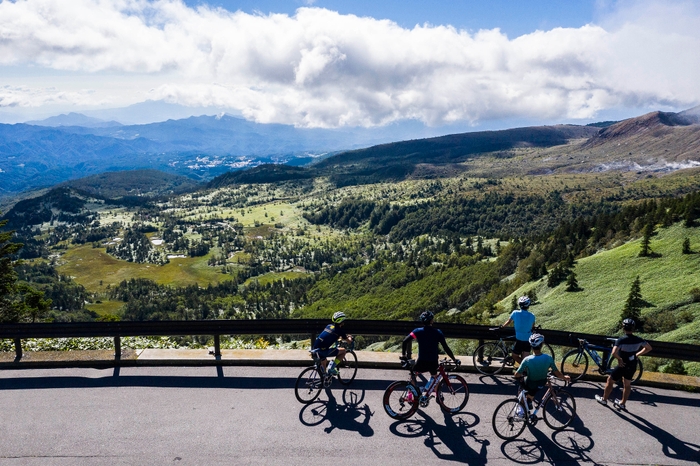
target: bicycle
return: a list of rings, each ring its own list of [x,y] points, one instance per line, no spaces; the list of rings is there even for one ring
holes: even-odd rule
[[[556,378],[549,375],[546,384],[547,390],[539,402],[533,400],[533,407],[529,406],[526,391],[521,384],[517,397],[505,400],[496,407],[492,419],[492,426],[497,436],[505,440],[510,440],[519,436],[525,428],[526,424],[535,425],[539,419],[537,415],[542,408],[543,412],[542,418],[547,426],[556,431],[562,430],[570,425],[576,414],[576,405],[574,396],[551,382]]]
[[[418,386],[416,378],[417,373],[413,371],[415,360],[406,360],[402,366],[409,369],[409,381],[395,381],[388,386],[383,395],[383,404],[385,412],[393,419],[406,419],[415,414],[419,406],[424,408],[428,406],[430,399],[434,396],[444,413],[453,414],[460,412],[468,402],[469,396],[469,391],[467,383],[463,377],[455,374],[447,374],[452,369],[452,365],[447,369],[449,360],[446,358],[439,361],[438,374],[426,393],[422,394]]]
[[[301,372],[296,381],[295,386],[295,395],[298,401],[305,404],[311,403],[320,395],[321,389],[330,387],[334,377],[338,379],[341,384],[348,385],[354,380],[357,372],[357,357],[354,351],[354,340],[348,345],[342,344],[346,348],[345,358],[336,366],[338,370],[338,374],[334,376],[328,373],[324,362],[327,358],[321,358],[316,350],[309,351],[314,361],[314,365],[306,368]],[[336,343],[338,347],[341,343]]]
[[[607,375],[611,373],[617,365],[618,361],[612,355],[612,347],[607,347],[590,344],[586,339],[578,339],[579,344],[578,348],[573,349],[566,353],[561,363],[561,372],[566,375],[570,376],[572,381],[576,381],[582,378],[587,372],[589,365],[588,355],[598,367],[598,373],[602,375]],[[641,378],[643,371],[643,365],[641,360],[637,358],[637,368],[631,382],[635,383]],[[612,338],[606,338],[610,341],[615,341],[618,339]],[[602,356],[598,354],[599,350],[602,354]]]
[[[477,371],[485,375],[495,375],[501,372],[507,366],[513,367],[514,363],[512,355],[512,346],[506,345],[506,340],[515,339],[514,335],[504,337],[500,335],[501,327],[495,327],[488,330],[498,332],[499,336],[498,341],[487,342],[477,347],[473,354],[473,363]],[[555,360],[555,354],[553,349],[549,344],[545,342],[542,348],[542,352],[551,356]],[[541,331],[541,326],[533,327],[533,331]]]

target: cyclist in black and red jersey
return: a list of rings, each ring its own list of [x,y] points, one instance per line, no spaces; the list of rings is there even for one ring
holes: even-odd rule
[[[418,340],[418,357],[412,370],[417,373],[429,372],[431,376],[425,387],[423,395],[430,391],[433,382],[436,378],[439,364],[439,351],[438,344],[442,345],[445,352],[458,366],[461,363],[454,355],[452,351],[449,347],[442,332],[438,329],[432,326],[434,318],[434,314],[430,311],[425,311],[420,315],[420,319],[424,327],[414,329],[404,340],[402,344],[402,353],[401,360],[406,361],[411,358],[413,340]]]
[[[349,343],[353,341],[353,337],[345,332],[343,328],[346,317],[344,313],[339,311],[333,314],[332,319],[332,323],[328,324],[320,335],[315,339],[312,349],[318,350],[318,354],[321,359],[334,357],[328,365],[327,371],[330,375],[338,375],[337,365],[345,358],[346,348],[332,346],[339,340],[343,340]]]
[[[626,409],[626,402],[631,392],[631,382],[637,367],[638,358],[644,354],[649,353],[652,349],[649,343],[637,336],[632,334],[636,326],[635,320],[626,317],[621,324],[626,335],[616,340],[612,352],[612,356],[618,360],[618,365],[607,378],[603,396],[595,395],[595,399],[601,404],[606,405],[616,382],[623,379],[623,392],[622,399],[616,399],[613,404],[620,409]]]

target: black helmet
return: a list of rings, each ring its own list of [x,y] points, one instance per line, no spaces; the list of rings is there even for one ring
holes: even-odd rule
[[[422,322],[426,324],[433,320],[434,318],[434,313],[430,311],[424,311],[419,317],[421,321]]]
[[[622,322],[622,326],[624,330],[634,330],[636,326],[636,324],[634,320],[630,318],[625,318]]]

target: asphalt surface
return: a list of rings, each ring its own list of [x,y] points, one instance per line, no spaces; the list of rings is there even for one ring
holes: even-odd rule
[[[635,388],[625,413],[601,406],[593,400],[593,395],[602,391],[600,383],[583,382],[567,389],[576,397],[578,416],[572,427],[558,433],[551,430],[541,421],[514,441],[503,441],[494,434],[490,420],[496,405],[516,391],[509,377],[494,378],[463,373],[470,387],[470,400],[461,414],[445,416],[434,401],[407,421],[396,422],[385,414],[381,402],[384,389],[392,381],[406,378],[404,371],[380,369],[360,369],[356,381],[347,389],[337,382],[314,403],[302,406],[294,396],[294,383],[300,371],[299,367],[167,367],[123,367],[119,369],[44,369],[0,371],[0,465],[68,464],[129,465],[171,464],[194,465],[245,464],[286,465],[331,464],[339,465],[432,464],[450,462],[474,465],[487,464],[700,464],[699,394],[645,387]]]

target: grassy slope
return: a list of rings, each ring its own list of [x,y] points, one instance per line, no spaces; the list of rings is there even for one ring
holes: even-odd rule
[[[539,303],[531,308],[545,328],[600,334],[611,334],[618,321],[632,283],[636,276],[640,276],[642,298],[654,306],[642,310],[643,316],[655,309],[688,300],[690,289],[700,286],[700,254],[682,255],[683,238],[689,237],[692,251],[700,251],[700,228],[684,228],[680,223],[669,228],[658,230],[651,243],[652,250],[662,256],[655,258],[639,258],[640,240],[632,241],[614,249],[605,251],[577,261],[575,271],[578,282],[583,291],[577,292],[565,292],[565,282],[554,288],[548,288],[545,278],[535,283],[527,283],[513,294],[519,295],[535,287]],[[654,339],[700,344],[700,302],[680,307],[694,314],[694,320],[669,333],[648,335]],[[510,306],[512,295],[500,302],[507,310]],[[493,321],[498,323],[504,319],[501,315]]]

